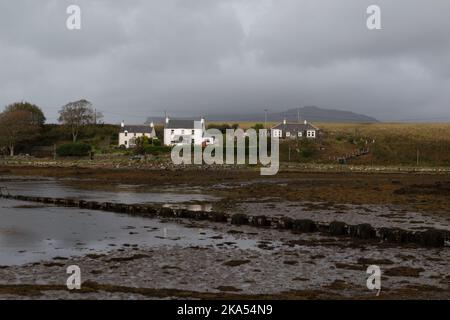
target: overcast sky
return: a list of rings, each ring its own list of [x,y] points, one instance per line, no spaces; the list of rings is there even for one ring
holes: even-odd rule
[[[142,123],[148,116],[163,115],[165,109],[173,117],[190,115],[262,112],[265,107],[274,112],[307,105],[347,110],[365,114],[384,120],[450,120],[450,1],[434,0],[215,0],[71,0],[0,0],[0,107],[15,101],[26,100],[41,105],[50,123],[56,121],[58,109],[67,102],[86,98],[104,113],[106,122]],[[69,31],[66,27],[66,9],[71,3],[81,6],[82,30]],[[366,8],[372,4],[380,5],[382,12],[382,30],[368,30],[366,26]]]

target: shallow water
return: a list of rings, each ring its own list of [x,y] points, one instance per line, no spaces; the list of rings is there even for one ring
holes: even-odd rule
[[[61,257],[79,256],[89,253],[100,253],[123,246],[128,247],[144,246],[148,247],[171,246],[212,246],[221,245],[226,242],[233,242],[235,247],[245,249],[256,249],[257,241],[248,239],[237,239],[230,235],[220,235],[208,229],[200,229],[184,227],[173,223],[164,223],[157,219],[134,217],[109,212],[93,211],[75,208],[67,208],[39,206],[33,206],[28,202],[0,199],[0,265],[15,265]]]
[[[81,184],[80,181],[73,180],[35,179],[26,178],[28,179],[4,179],[0,180],[0,187],[6,187],[11,194],[18,195],[60,198],[71,198],[80,200],[113,202],[129,204],[146,203],[161,203],[170,204],[194,201],[213,201],[218,199],[208,194],[204,194],[197,190],[187,189],[170,189],[154,188],[144,192],[140,186],[120,185],[113,186],[114,191],[107,191],[98,186],[93,187],[93,182],[88,180]]]

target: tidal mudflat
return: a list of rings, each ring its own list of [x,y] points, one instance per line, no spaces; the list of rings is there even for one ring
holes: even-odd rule
[[[450,299],[450,247],[426,248],[411,245],[397,245],[314,234],[201,221],[134,217],[122,214],[74,208],[64,208],[0,199],[0,298],[94,298],[133,298],[137,299],[168,298],[279,298],[290,299],[427,298]],[[295,198],[295,192],[303,187],[291,179],[250,183],[246,181],[211,185],[211,187],[182,185],[165,186],[159,200],[154,185],[116,185],[93,188],[97,181],[84,184],[50,179],[9,179],[2,184],[8,184],[10,192],[98,199],[108,201],[125,197],[131,203],[156,203],[169,206],[199,205],[255,215],[266,214],[318,220],[340,219],[345,221],[416,228],[437,227],[448,230],[448,218],[440,212],[414,210],[399,203],[354,203],[324,202],[312,197],[307,201],[301,197]],[[379,265],[382,271],[382,289],[378,297],[366,285],[366,267],[373,264]],[[83,285],[81,291],[68,291],[65,284],[67,278],[66,267],[75,264],[81,267]],[[262,193],[250,192],[246,198],[241,192],[252,189]]]

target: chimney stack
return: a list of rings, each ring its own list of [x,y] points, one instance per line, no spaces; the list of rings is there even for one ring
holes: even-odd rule
[[[284,119],[283,122],[284,125],[288,124],[287,123],[286,119]]]
[[[153,121],[151,121],[150,126],[152,129],[154,126],[154,125]]]
[[[306,125],[307,124],[307,120],[304,120],[304,124]]]
[[[123,120],[121,123],[121,128],[124,128],[125,124]]]

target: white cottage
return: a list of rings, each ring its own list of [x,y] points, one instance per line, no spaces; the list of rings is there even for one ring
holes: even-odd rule
[[[126,125],[122,121],[121,128],[119,134],[119,146],[126,148],[132,148],[136,146],[135,142],[138,137],[146,136],[149,138],[157,138],[153,122],[148,125]]]
[[[205,121],[203,118],[198,121],[194,120],[185,120],[169,119],[167,116],[165,120],[164,133],[164,144],[169,146],[183,144],[189,144],[200,145],[211,142],[209,138],[205,136]]]
[[[314,139],[317,137],[317,133],[319,129],[305,120],[304,123],[288,123],[285,119],[282,123],[278,124],[271,128],[271,134],[273,137],[277,137],[281,139],[288,138],[294,139],[297,138],[302,138],[304,137]]]

